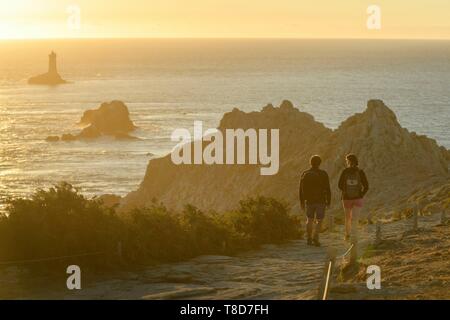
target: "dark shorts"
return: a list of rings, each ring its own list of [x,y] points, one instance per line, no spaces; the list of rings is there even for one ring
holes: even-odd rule
[[[315,219],[321,220],[324,219],[325,215],[325,211],[326,205],[324,204],[306,204],[306,214],[308,218],[312,219],[316,218]]]

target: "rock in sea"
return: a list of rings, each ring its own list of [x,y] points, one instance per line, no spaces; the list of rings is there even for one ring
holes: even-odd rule
[[[113,101],[108,103],[106,102],[101,104],[99,108],[85,111],[79,123],[81,125],[85,126],[78,135],[64,134],[61,137],[61,141],[87,140],[91,140],[103,137],[112,137],[118,140],[137,140],[138,138],[130,135],[129,132],[134,131],[136,127],[131,120],[129,116],[129,112],[127,106],[121,101]],[[50,142],[56,142],[60,139],[54,136],[49,136],[46,140]]]
[[[63,80],[57,71],[57,65],[56,61],[57,57],[53,50],[49,56],[49,63],[48,72],[37,76],[31,77],[28,81],[29,84],[34,85],[54,85],[63,84],[67,83],[64,79]]]

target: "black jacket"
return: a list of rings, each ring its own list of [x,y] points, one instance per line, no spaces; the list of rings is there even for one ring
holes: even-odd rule
[[[366,176],[363,170],[362,170],[357,167],[350,167],[343,170],[340,176],[338,184],[339,189],[342,191],[342,199],[345,200],[351,200],[345,193],[345,187],[346,177],[348,173],[354,171],[354,170],[358,170],[360,175],[361,180],[362,188],[360,195],[357,199],[362,198],[363,198],[369,189],[369,184]]]
[[[331,201],[331,192],[330,188],[329,177],[325,170],[318,169],[312,168],[303,172],[301,177],[299,189],[299,199],[302,206],[305,202],[317,204],[324,204],[329,205]]]

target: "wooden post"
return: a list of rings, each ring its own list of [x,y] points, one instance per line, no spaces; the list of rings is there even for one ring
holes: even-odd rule
[[[330,287],[332,278],[332,274],[334,269],[336,257],[336,254],[334,249],[330,249],[326,257],[324,265],[322,281],[321,281],[318,292],[318,300],[327,300],[328,294]]]
[[[350,265],[356,265],[357,260],[358,258],[358,251],[357,246],[358,248],[357,241],[352,241],[352,247],[350,253]]]
[[[413,230],[416,231],[417,231],[418,227],[418,220],[419,208],[417,204],[416,204],[413,210]]]
[[[417,207],[418,205],[418,216],[424,216],[424,205],[422,203],[418,202]]]
[[[334,232],[334,215],[330,214],[329,215],[329,223],[328,223],[329,225],[328,226],[329,232]]]
[[[376,226],[375,239],[375,243],[376,245],[380,244],[382,240],[381,237],[381,223],[378,219]]]

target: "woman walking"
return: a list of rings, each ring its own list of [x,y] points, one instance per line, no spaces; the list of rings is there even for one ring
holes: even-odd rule
[[[342,197],[345,214],[345,240],[349,240],[351,236],[352,243],[357,243],[357,231],[358,221],[363,204],[363,199],[369,188],[369,184],[366,176],[363,170],[358,167],[358,160],[355,154],[350,154],[346,156],[347,167],[343,170],[340,176],[338,185],[340,190],[342,191]]]

